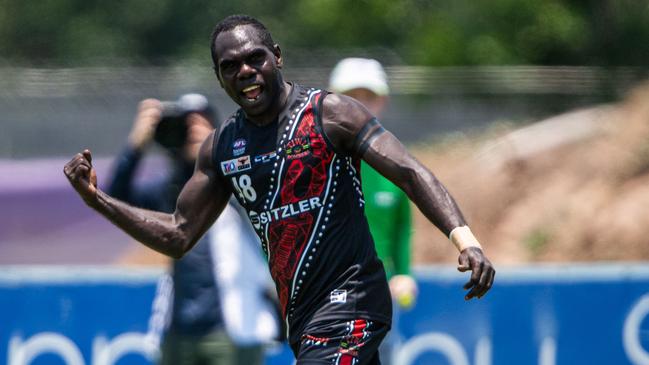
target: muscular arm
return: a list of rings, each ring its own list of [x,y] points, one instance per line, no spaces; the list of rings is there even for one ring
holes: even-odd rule
[[[349,97],[331,94],[324,99],[322,120],[324,132],[338,152],[364,159],[368,164],[403,190],[429,220],[447,236],[451,236],[452,241],[460,250],[458,270],[463,271],[472,270],[471,278],[463,288],[471,290],[466,294],[465,299],[482,296],[490,289],[495,275],[495,271],[488,259],[484,256],[480,247],[468,228],[465,220],[457,204],[442,183],[424,166],[410,154],[396,137],[385,130],[359,102]]]
[[[171,214],[136,208],[112,197],[96,188],[96,179],[92,165],[90,152],[86,150],[83,154],[78,154],[65,166],[64,171],[70,182],[88,205],[138,241],[155,250],[171,257],[179,258],[193,246],[219,215],[227,203],[230,193],[221,183],[212,164],[211,156],[214,138],[210,135],[201,148],[194,173],[179,195],[175,212]]]
[[[391,133],[386,131],[374,139],[363,156],[366,162],[402,189],[426,217],[448,237],[450,233],[454,228],[466,225],[465,220],[455,201],[441,182],[425,167],[421,163],[408,153],[404,147]]]
[[[410,154],[395,136],[385,130],[377,123],[370,126],[368,123],[373,117],[362,105],[353,99],[345,96],[330,94],[324,101],[323,127],[327,135],[339,152],[363,158],[367,163],[402,189],[432,223],[448,236],[453,229],[466,224],[463,216],[454,200],[439,180],[425,167]]]

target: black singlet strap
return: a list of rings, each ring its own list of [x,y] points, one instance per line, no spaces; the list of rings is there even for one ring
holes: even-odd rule
[[[323,109],[323,104],[324,100],[327,95],[332,94],[328,91],[322,90],[318,98],[317,99],[317,103],[315,96],[312,100],[312,106],[314,111],[315,117],[315,125],[318,131],[323,137],[328,146],[335,152],[340,155],[341,153],[333,144],[327,135],[324,130],[322,119]]]

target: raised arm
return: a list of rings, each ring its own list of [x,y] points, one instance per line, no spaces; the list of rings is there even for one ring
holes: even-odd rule
[[[402,189],[426,217],[450,239],[460,252],[458,270],[463,271],[472,270],[471,278],[463,288],[471,290],[466,294],[465,299],[483,296],[491,287],[496,272],[487,258],[483,254],[481,246],[471,232],[457,204],[444,186],[431,172],[409,153],[396,137],[384,129],[376,119],[356,100],[342,95],[331,94],[326,97],[323,107],[323,128],[334,146],[339,152],[361,158],[383,175]]]
[[[211,134],[202,145],[193,175],[184,187],[179,196],[175,212],[168,214],[134,207],[112,197],[97,188],[95,169],[92,166],[91,152],[87,150],[74,156],[64,167],[64,173],[74,188],[86,204],[101,214],[136,240],[157,251],[175,258],[179,258],[192,247],[208,229],[226,205],[231,193],[222,183],[213,167],[211,158],[214,140]]]

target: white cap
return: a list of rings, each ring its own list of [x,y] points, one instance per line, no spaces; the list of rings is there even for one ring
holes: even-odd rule
[[[387,76],[383,68],[379,62],[373,59],[359,58],[345,58],[338,63],[334,68],[330,76],[329,87],[332,91],[339,93],[343,93],[353,89],[362,88],[367,89],[378,95],[388,95],[389,91],[387,80]]]

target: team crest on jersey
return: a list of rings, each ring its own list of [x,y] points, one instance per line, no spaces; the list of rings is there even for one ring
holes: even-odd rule
[[[290,160],[302,157],[308,154],[311,149],[311,144],[308,138],[302,137],[298,137],[288,141],[285,145],[285,150],[286,158]]]
[[[240,155],[244,153],[246,148],[247,142],[245,139],[241,138],[234,141],[233,146],[233,154],[235,157]]]
[[[223,174],[227,176],[228,175],[247,170],[251,169],[251,163],[250,156],[246,155],[241,157],[221,162],[221,166]]]

